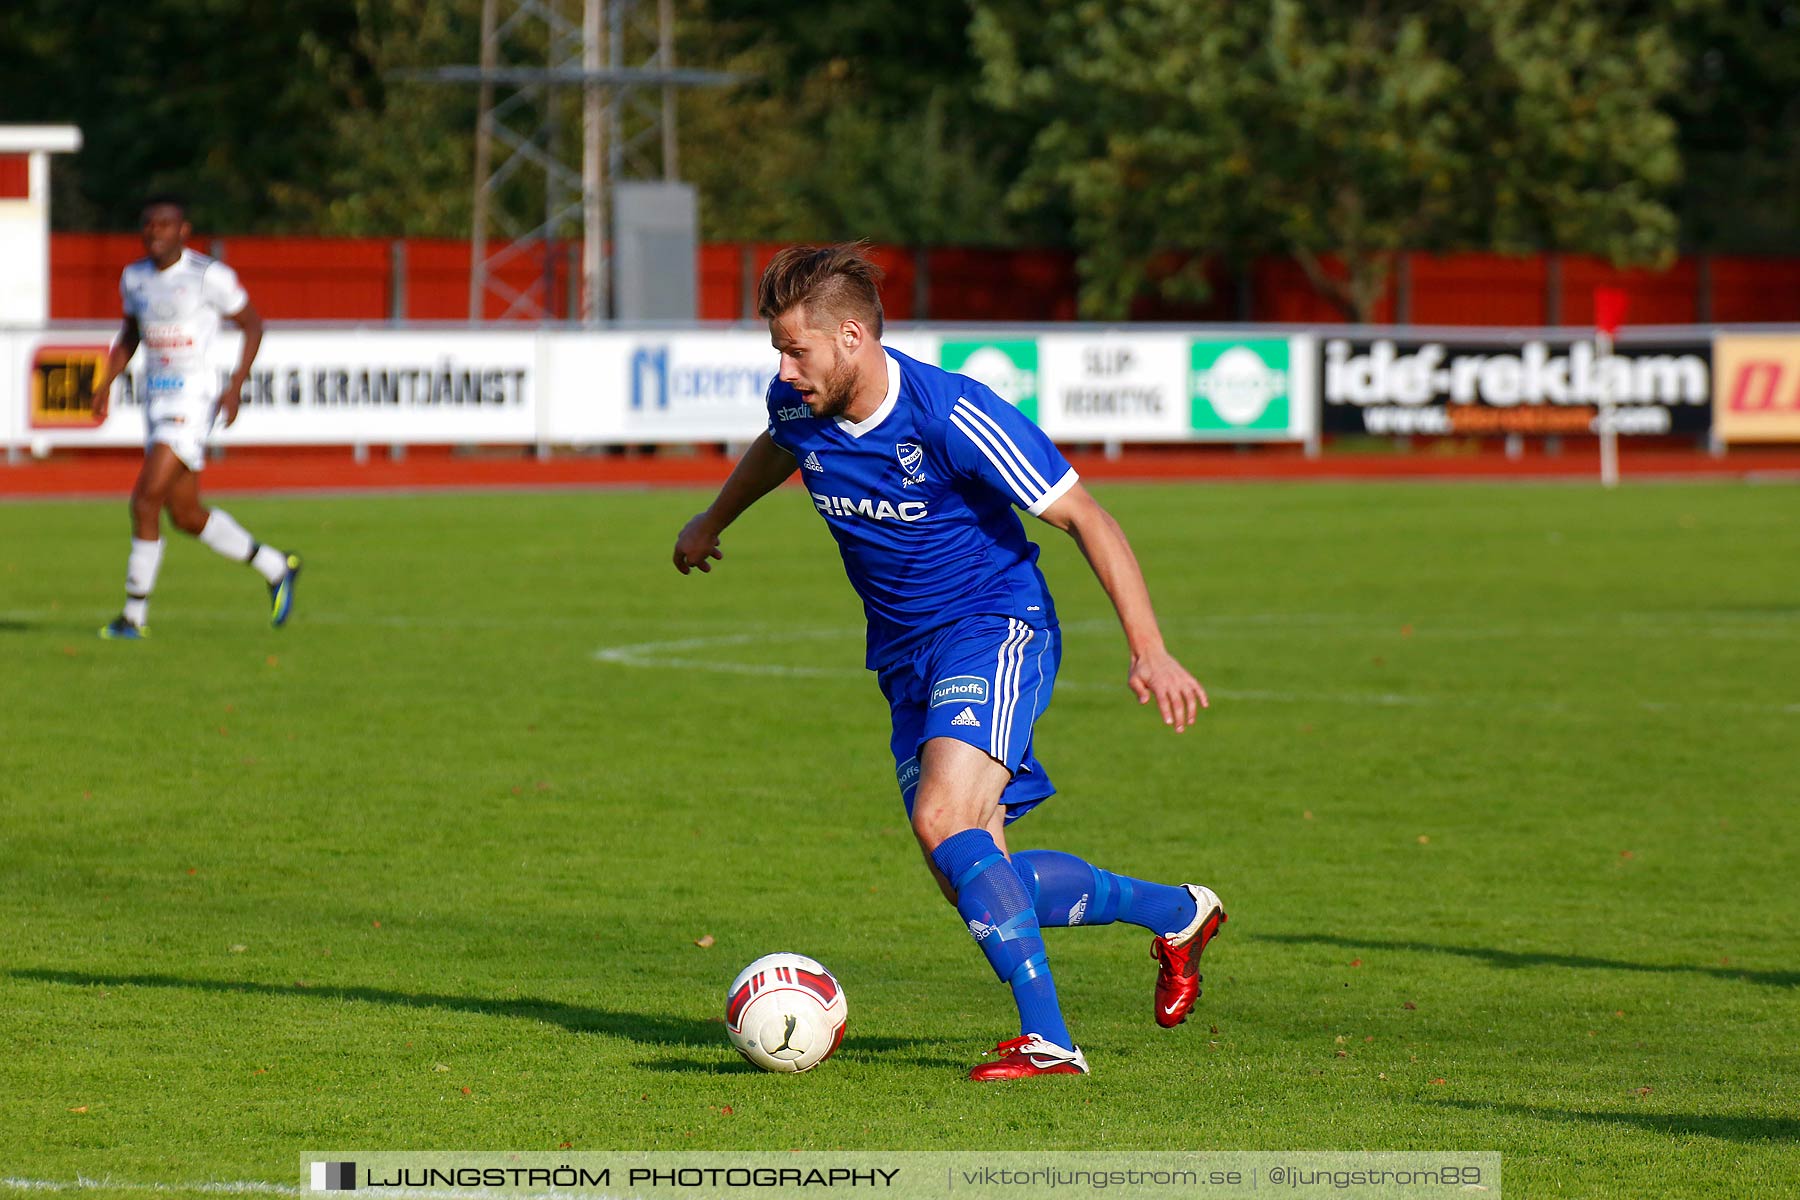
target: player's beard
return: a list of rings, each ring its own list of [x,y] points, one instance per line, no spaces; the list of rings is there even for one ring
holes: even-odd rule
[[[846,414],[855,396],[858,374],[854,364],[834,345],[834,365],[818,394],[821,403],[815,414],[818,418],[840,418]]]

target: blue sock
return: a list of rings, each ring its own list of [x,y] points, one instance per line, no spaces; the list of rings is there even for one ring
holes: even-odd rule
[[[1032,899],[1040,927],[1111,924],[1117,919],[1165,935],[1179,931],[1194,919],[1198,909],[1190,893],[1182,888],[1117,875],[1065,853],[1041,849],[1016,852],[1012,859],[1014,869]]]
[[[1010,985],[1020,1014],[1021,1035],[1035,1033],[1063,1048],[1074,1047],[1060,1010],[1036,914],[1023,883],[988,832],[970,828],[945,839],[931,854],[932,861],[951,883],[956,894],[958,910],[999,978]]]

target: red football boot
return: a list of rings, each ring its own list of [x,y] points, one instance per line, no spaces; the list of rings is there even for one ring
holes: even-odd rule
[[[1201,976],[1198,970],[1201,955],[1226,921],[1227,916],[1216,894],[1207,887],[1183,884],[1196,901],[1196,917],[1183,930],[1153,939],[1151,956],[1161,963],[1155,987],[1155,1018],[1160,1025],[1171,1028],[1185,1021],[1201,994]]]
[[[978,1064],[970,1070],[969,1077],[977,1081],[1008,1080],[1042,1075],[1065,1074],[1083,1075],[1090,1072],[1085,1057],[1079,1048],[1066,1049],[1049,1042],[1036,1033],[1000,1042],[993,1052],[999,1056],[996,1062]]]

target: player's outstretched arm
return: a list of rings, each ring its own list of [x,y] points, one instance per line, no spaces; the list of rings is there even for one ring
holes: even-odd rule
[[[226,426],[230,426],[236,419],[241,401],[241,391],[260,347],[264,331],[263,319],[253,305],[246,301],[239,311],[228,315],[226,319],[239,326],[244,336],[238,363],[220,397],[220,410],[224,417]]]
[[[712,504],[703,512],[690,519],[678,535],[673,554],[673,565],[684,575],[696,568],[704,573],[710,572],[710,560],[723,558],[718,544],[721,533],[749,507],[792,475],[798,467],[794,457],[775,444],[766,431],[754,441],[735,467]]]
[[[104,422],[110,409],[110,395],[113,384],[124,372],[140,343],[140,328],[135,317],[124,318],[119,336],[111,346],[107,359],[95,383],[93,399],[93,414],[96,422]]]
[[[1078,482],[1039,515],[1042,520],[1072,535],[1117,611],[1132,657],[1127,683],[1142,704],[1155,699],[1163,721],[1178,732],[1195,723],[1199,710],[1209,706],[1206,694],[1200,683],[1166,650],[1139,564],[1119,524]]]

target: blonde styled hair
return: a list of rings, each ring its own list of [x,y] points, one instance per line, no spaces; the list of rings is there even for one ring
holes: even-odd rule
[[[804,305],[814,328],[829,328],[849,317],[868,323],[878,340],[884,325],[878,286],[884,272],[867,257],[867,242],[858,242],[830,246],[796,245],[780,251],[764,271],[758,287],[758,314],[770,321],[798,305]]]

